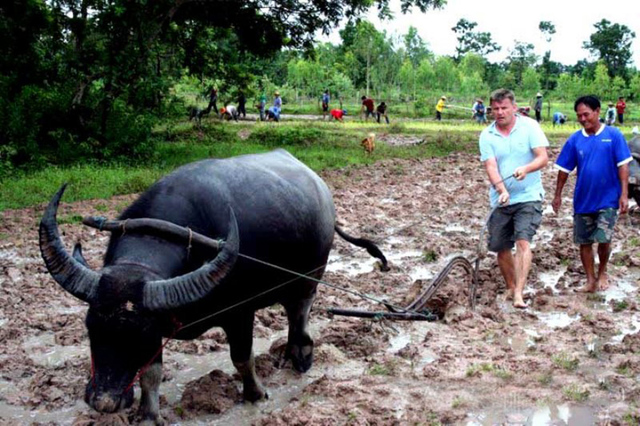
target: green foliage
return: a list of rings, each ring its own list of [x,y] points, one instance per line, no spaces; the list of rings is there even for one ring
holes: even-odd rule
[[[322,142],[326,140],[326,134],[316,128],[310,128],[306,126],[262,126],[253,131],[248,140],[249,142],[258,143],[267,147],[284,147],[294,145],[299,145],[308,146]]]
[[[606,64],[610,77],[620,76],[626,79],[627,75],[627,66],[631,60],[632,55],[631,46],[636,34],[625,25],[613,23],[603,18],[601,21],[595,24],[596,32],[591,35],[588,41],[583,42],[583,47],[588,50]]]
[[[554,365],[565,370],[570,371],[574,371],[578,368],[579,364],[579,359],[570,357],[567,353],[561,352],[559,354],[553,355],[551,359]]]

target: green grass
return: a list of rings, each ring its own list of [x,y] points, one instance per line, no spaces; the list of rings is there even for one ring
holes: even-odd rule
[[[428,158],[447,155],[457,151],[476,152],[478,135],[482,128],[473,124],[439,123],[415,121],[389,126],[357,121],[343,123],[298,121],[275,123],[221,123],[216,120],[204,120],[201,130],[183,121],[165,123],[155,129],[156,151],[154,156],[143,163],[132,164],[101,164],[94,162],[67,167],[50,166],[36,171],[26,172],[4,179],[0,184],[0,211],[11,209],[42,205],[48,201],[63,182],[70,183],[64,197],[65,202],[93,199],[103,199],[118,195],[141,192],[159,178],[181,165],[204,158],[224,158],[237,155],[264,152],[280,147],[284,148],[316,171],[368,164],[387,158]],[[371,131],[379,136],[390,130],[424,140],[422,144],[406,146],[390,146],[382,142],[376,143],[376,149],[372,155],[366,155],[358,142]]]
[[[579,359],[570,356],[564,352],[560,352],[559,354],[553,355],[551,359],[554,365],[565,370],[570,371],[574,371],[578,369],[579,363]]]

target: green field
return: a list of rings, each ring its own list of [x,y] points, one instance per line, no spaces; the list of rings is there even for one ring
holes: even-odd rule
[[[103,198],[142,191],[161,176],[183,164],[205,158],[222,158],[243,154],[264,152],[277,148],[286,149],[314,170],[335,169],[371,163],[387,158],[426,158],[446,155],[456,151],[477,152],[477,139],[483,127],[469,120],[445,120],[438,122],[428,119],[392,119],[392,125],[381,125],[351,117],[345,123],[295,120],[284,121],[280,123],[222,122],[212,118],[205,119],[201,129],[186,121],[168,122],[156,128],[153,135],[156,145],[155,155],[142,163],[130,164],[106,163],[90,163],[64,167],[46,167],[42,169],[18,174],[2,181],[0,193],[0,210],[28,207],[45,203],[64,181],[70,184],[64,199],[69,201]],[[408,138],[421,141],[403,146],[391,146],[379,140],[373,155],[366,155],[358,142],[370,132],[376,133],[378,138],[402,140]],[[571,133],[579,128],[575,122],[556,128],[544,122],[543,128],[552,145],[559,146]],[[632,127],[622,127],[625,136],[630,136]]]

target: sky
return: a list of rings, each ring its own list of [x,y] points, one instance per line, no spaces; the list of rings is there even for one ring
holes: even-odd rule
[[[632,45],[631,64],[640,69],[640,0],[535,0],[513,1],[489,0],[449,0],[442,10],[429,10],[422,14],[417,8],[405,15],[400,12],[399,0],[390,0],[395,19],[380,22],[374,7],[366,18],[373,23],[379,31],[386,30],[388,34],[404,35],[410,26],[414,26],[423,40],[428,43],[430,50],[437,55],[454,55],[457,44],[456,34],[451,30],[462,17],[478,24],[473,31],[491,33],[493,41],[502,47],[501,51],[487,56],[491,62],[501,62],[514,46],[516,40],[534,45],[536,54],[541,58],[545,51],[551,50],[551,59],[566,65],[573,65],[581,59],[594,60],[582,46],[596,30],[594,24],[603,19],[626,26],[637,35]],[[545,41],[538,27],[541,21],[549,21],[555,25],[556,31],[550,44]],[[341,41],[337,29],[327,39],[336,44]]]

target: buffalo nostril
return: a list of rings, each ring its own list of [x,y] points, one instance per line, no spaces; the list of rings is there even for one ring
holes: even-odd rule
[[[91,404],[94,409],[99,412],[106,413],[112,413],[118,410],[120,406],[120,399],[116,400],[109,395],[102,395],[93,399],[92,404]]]

